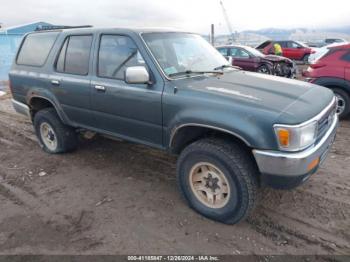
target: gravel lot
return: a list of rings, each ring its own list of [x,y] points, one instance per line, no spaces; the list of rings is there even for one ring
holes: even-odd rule
[[[9,95],[0,97],[0,254],[182,254],[350,254],[350,120],[342,121],[335,144],[322,168],[307,183],[292,191],[276,191],[269,189],[262,190],[260,196],[261,200],[253,215],[246,221],[234,226],[225,225],[208,220],[190,210],[182,200],[178,192],[175,179],[175,166],[176,158],[160,151],[133,144],[108,140],[100,137],[90,140],[81,141],[79,148],[76,152],[62,155],[48,155],[38,147],[30,121],[12,111]]]

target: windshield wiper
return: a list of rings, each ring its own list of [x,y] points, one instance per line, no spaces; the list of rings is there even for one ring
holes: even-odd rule
[[[242,69],[240,67],[234,66],[227,64],[225,64],[214,68],[214,70],[223,70],[225,68],[229,68]]]
[[[183,71],[169,74],[168,76],[170,77],[183,75],[200,74],[205,74],[209,73],[218,74],[223,74],[223,72],[221,71],[212,70],[204,71],[199,71],[185,70],[187,71]]]

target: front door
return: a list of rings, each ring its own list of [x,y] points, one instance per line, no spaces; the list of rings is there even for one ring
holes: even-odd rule
[[[96,121],[96,127],[106,132],[123,138],[145,143],[156,146],[162,145],[162,117],[161,98],[164,84],[163,81],[152,82],[152,84],[126,84],[124,75],[126,68],[132,66],[145,66],[151,75],[150,70],[135,43],[129,36],[110,34],[102,34],[99,39],[94,68],[96,73],[93,77],[91,83],[91,101]]]
[[[288,40],[286,48],[282,51],[286,53],[286,56],[283,52],[283,55],[291,59],[297,60],[301,60],[303,57],[304,51],[303,47],[299,44],[295,42],[291,41],[289,41]]]
[[[255,71],[254,64],[254,58],[250,56],[250,54],[246,51],[244,49],[240,48],[233,47],[232,49],[231,47],[231,56],[233,60],[233,65],[241,67],[244,70],[251,71]]]

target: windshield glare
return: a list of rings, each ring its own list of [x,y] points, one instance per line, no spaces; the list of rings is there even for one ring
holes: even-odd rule
[[[225,65],[229,65],[228,61],[213,47],[199,35],[187,33],[145,33],[141,35],[164,72],[168,76],[181,72],[191,71],[195,72],[206,71],[211,71],[218,67]]]

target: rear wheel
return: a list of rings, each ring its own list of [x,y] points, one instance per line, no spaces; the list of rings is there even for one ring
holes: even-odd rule
[[[248,153],[243,150],[236,144],[218,139],[204,139],[193,143],[186,148],[181,154],[178,160],[177,169],[177,177],[179,186],[182,193],[189,206],[201,214],[211,219],[229,224],[234,224],[244,219],[252,210],[255,204],[258,185],[256,177],[258,172]]]
[[[64,125],[61,121],[54,108],[45,108],[36,113],[34,117],[34,125],[35,131],[39,141],[40,146],[47,152],[53,154],[58,153],[62,153],[74,150],[77,146],[77,135],[74,128]]]
[[[343,90],[338,88],[334,88],[333,90],[337,99],[337,113],[341,119],[342,119],[348,115],[350,111],[350,98],[348,93],[347,93]]]
[[[257,72],[260,73],[267,74],[271,74],[271,72],[270,68],[266,65],[262,65],[258,67]]]

